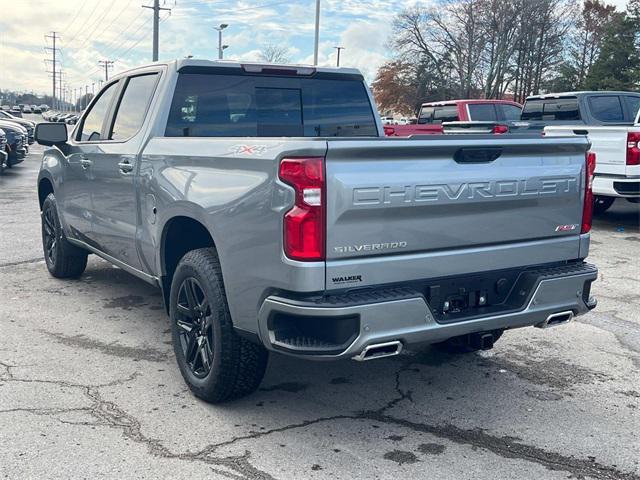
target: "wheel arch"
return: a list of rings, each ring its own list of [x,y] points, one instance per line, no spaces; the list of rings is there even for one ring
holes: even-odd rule
[[[38,182],[38,193],[39,205],[41,212],[44,202],[48,195],[55,192],[52,180],[47,176],[41,176]]]
[[[178,264],[184,255],[190,251],[201,248],[213,248],[217,253],[217,248],[211,233],[202,221],[187,215],[177,215],[170,218],[164,223],[160,240],[159,259],[161,285],[165,307],[168,313],[170,288],[173,277]]]

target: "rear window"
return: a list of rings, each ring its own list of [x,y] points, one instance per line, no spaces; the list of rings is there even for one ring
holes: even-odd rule
[[[497,116],[495,108],[493,104],[469,104],[468,109],[471,121],[497,121]]]
[[[579,110],[577,97],[561,98],[538,99],[528,100],[525,104],[521,116],[522,120],[526,120],[563,121],[581,120]]]
[[[447,122],[458,121],[458,109],[456,105],[450,105],[452,106],[435,107],[433,118],[434,123]]]
[[[610,95],[606,96],[593,96],[588,99],[592,116],[598,120],[604,122],[624,122],[624,117],[622,105],[618,96]]]
[[[362,81],[349,79],[286,77],[274,77],[254,75],[236,75],[197,73],[181,73],[178,79],[166,130],[166,136],[224,137],[321,136],[378,136],[375,120],[368,96]]]

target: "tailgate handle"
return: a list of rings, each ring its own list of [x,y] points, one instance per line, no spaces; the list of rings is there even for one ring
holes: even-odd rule
[[[460,148],[454,155],[454,160],[458,163],[488,163],[494,161],[502,155],[502,148]]]
[[[588,135],[588,130],[580,129],[574,129],[573,132],[576,135]]]

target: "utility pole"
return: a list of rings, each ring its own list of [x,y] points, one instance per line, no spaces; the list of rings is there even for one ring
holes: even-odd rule
[[[318,58],[319,40],[320,18],[320,0],[316,0],[315,24],[315,31],[314,54],[314,65],[318,65]]]
[[[84,104],[85,104],[84,108],[86,109],[86,106],[87,108],[89,102],[88,99],[88,85],[85,85],[85,91]]]
[[[114,63],[114,61],[110,60],[101,60],[98,62],[100,66],[104,66],[105,80],[106,81],[108,81],[108,69],[112,67]]]
[[[58,109],[60,110],[64,110],[63,86],[63,73],[61,69],[59,69],[58,76]]]
[[[171,9],[169,8],[160,7],[159,0],[154,0],[154,6],[143,6],[143,8],[148,8],[153,10],[153,49],[152,58],[153,62],[158,61],[159,45],[159,21],[160,11],[163,10],[171,11]]]
[[[52,47],[45,46],[45,51],[52,51],[52,60],[50,60],[52,65],[52,70],[47,72],[52,74],[53,81],[52,82],[52,97],[53,108],[55,108],[56,102],[56,79],[57,71],[56,73],[57,65],[56,54],[59,49],[56,46],[56,41],[60,39],[60,37],[56,31],[52,31],[50,35],[45,35],[45,40],[48,38],[52,39]]]
[[[340,56],[341,50],[345,49],[345,47],[337,46],[333,47],[337,50],[337,62],[336,66],[339,67],[340,65]]]
[[[223,59],[223,50],[228,47],[227,45],[223,45],[222,42],[222,31],[228,27],[230,25],[222,23],[224,24],[221,24],[217,27],[213,27],[214,29],[218,31],[218,58],[219,60]]]

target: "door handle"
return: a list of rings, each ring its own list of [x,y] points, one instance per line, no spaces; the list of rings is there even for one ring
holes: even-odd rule
[[[122,173],[127,174],[132,172],[134,167],[132,163],[131,163],[127,160],[123,160],[123,161],[118,163],[119,168]]]
[[[85,157],[81,157],[80,162],[83,169],[87,169],[94,163],[89,158]]]

